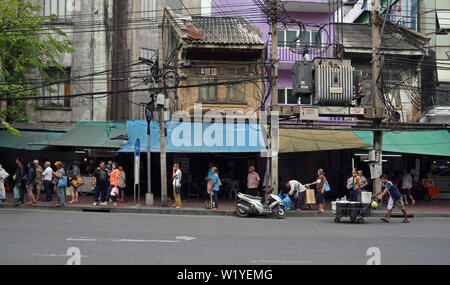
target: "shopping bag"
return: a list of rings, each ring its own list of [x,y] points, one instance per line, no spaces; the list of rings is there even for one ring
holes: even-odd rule
[[[9,175],[3,168],[0,168],[0,179],[5,180]]]
[[[312,204],[316,204],[315,196],[314,191],[313,189],[307,189],[306,192],[306,204],[310,205]]]
[[[13,190],[14,194],[14,198],[19,199],[20,197],[20,193],[18,188],[17,185],[15,185]]]
[[[327,192],[331,190],[330,186],[329,185],[327,180],[324,192]]]
[[[71,180],[71,185],[75,188],[77,188],[83,185],[84,183],[83,179],[82,179],[81,175],[78,175]]]
[[[61,176],[63,177],[59,178],[57,187],[58,186],[59,187],[65,187],[69,186],[67,184],[67,180],[68,182],[67,176]]]

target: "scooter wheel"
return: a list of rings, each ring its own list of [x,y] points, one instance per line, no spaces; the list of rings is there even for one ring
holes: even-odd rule
[[[335,217],[334,220],[335,223],[340,223],[340,217]]]
[[[362,218],[359,218],[358,221],[359,224],[364,224],[365,222],[366,221]]]
[[[283,206],[278,205],[274,210],[274,214],[275,214],[277,218],[282,219],[284,219],[286,216],[286,211]]]

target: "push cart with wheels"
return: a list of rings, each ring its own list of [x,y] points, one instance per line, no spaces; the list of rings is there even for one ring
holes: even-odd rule
[[[334,223],[339,223],[342,217],[349,217],[351,222],[354,223],[364,224],[367,217],[371,216],[372,212],[371,208],[370,203],[353,202],[345,201],[336,201],[336,215],[334,219]]]

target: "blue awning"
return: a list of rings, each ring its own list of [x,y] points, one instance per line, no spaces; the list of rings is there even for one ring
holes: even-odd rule
[[[263,132],[259,124],[232,124],[210,123],[197,123],[185,122],[175,123],[169,122],[166,125],[167,130],[166,145],[166,152],[189,153],[203,153],[208,152],[212,153],[229,152],[235,152],[239,153],[250,152],[259,152],[267,150],[264,140]],[[143,120],[138,121],[127,121],[128,140],[118,152],[134,152],[134,143],[136,138],[140,139],[141,152],[146,152],[147,146],[147,122]],[[159,122],[151,121],[151,152],[160,152],[160,131]]]

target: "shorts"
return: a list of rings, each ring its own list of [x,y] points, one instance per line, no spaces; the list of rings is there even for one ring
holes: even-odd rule
[[[411,194],[411,190],[407,188],[403,188],[402,190],[402,194],[405,195],[410,196]]]
[[[387,208],[388,210],[392,210],[395,204],[396,207],[400,210],[404,210],[404,205],[403,198],[401,198],[397,200],[392,199],[392,197],[390,197],[388,203]]]
[[[316,204],[325,204],[325,195],[320,192],[322,191],[318,191],[316,194]]]

